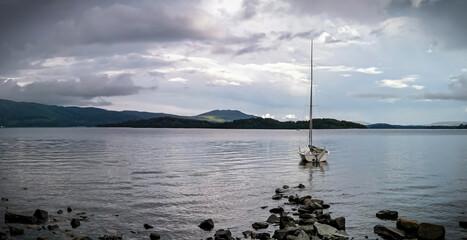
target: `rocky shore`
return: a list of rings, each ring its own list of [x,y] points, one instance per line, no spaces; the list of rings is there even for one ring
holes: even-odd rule
[[[294,187],[284,186],[276,189],[271,198],[277,201],[277,206],[257,206],[263,210],[269,212],[269,217],[265,219],[253,219],[251,223],[251,229],[246,229],[242,232],[242,236],[232,236],[230,229],[216,229],[215,219],[208,219],[200,221],[199,226],[202,230],[212,232],[213,236],[204,240],[223,240],[254,239],[267,240],[271,239],[282,240],[343,240],[356,239],[346,233],[346,219],[342,216],[333,218],[329,210],[331,206],[322,200],[309,195],[301,196],[296,193],[306,191],[297,191],[306,188],[302,183]],[[46,210],[38,209],[30,215],[26,215],[10,212],[7,206],[4,216],[5,226],[0,226],[0,240],[4,240],[10,238],[21,239],[28,234],[35,233],[35,235],[27,238],[40,240],[51,239],[88,240],[92,239],[85,235],[78,235],[74,230],[80,227],[82,222],[89,224],[90,215],[84,212],[75,213],[70,206],[65,211],[60,209],[54,214],[50,214]],[[398,216],[398,211],[382,210],[376,213],[376,217],[394,225],[392,226],[378,225],[374,226],[374,233],[378,235],[383,239],[397,240],[402,239],[438,240],[445,239],[445,228],[439,225],[421,222]],[[156,227],[144,223],[140,228],[149,231],[146,239],[154,240],[167,239],[158,232]],[[110,240],[129,239],[122,235],[104,235],[97,239],[102,240]],[[459,228],[466,228],[466,221],[459,221]],[[1,202],[7,202],[9,199],[2,197]],[[50,232],[54,235],[58,238],[50,237]]]

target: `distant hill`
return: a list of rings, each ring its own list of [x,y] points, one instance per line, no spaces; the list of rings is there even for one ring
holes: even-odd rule
[[[0,99],[0,126],[9,127],[60,127],[95,126],[103,124],[117,123],[134,120],[148,119],[162,117],[168,117],[205,120],[219,122],[223,122],[254,117],[253,115],[248,115],[236,110],[216,110],[195,116],[180,116],[171,114],[131,111],[111,111],[103,109],[90,107],[83,108],[81,107],[68,107],[25,102],[18,102]]]
[[[393,125],[385,123],[377,123],[375,124],[369,124],[368,123],[367,128],[372,129],[454,129],[459,128],[460,125],[432,125],[434,124],[428,125]]]
[[[257,118],[257,116],[251,115],[246,114],[237,110],[215,110],[208,112],[196,116],[190,117],[193,119],[200,120],[204,120],[212,122],[224,122],[236,120],[243,119]]]
[[[144,120],[128,121],[120,123],[101,125],[101,127],[122,127],[145,128],[212,128],[235,129],[308,129],[309,123],[308,121],[286,122],[282,122],[274,119],[266,118],[254,118],[234,120],[230,122],[211,122],[204,120],[184,119],[169,117],[159,117],[161,118],[156,118]],[[366,126],[351,122],[335,120],[336,119],[313,119],[313,124],[318,129],[332,129],[355,128],[366,128]]]

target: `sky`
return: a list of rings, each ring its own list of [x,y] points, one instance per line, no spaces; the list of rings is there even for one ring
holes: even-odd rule
[[[310,88],[310,43],[313,38],[313,118],[332,118],[370,123],[423,124],[446,121],[467,121],[467,10],[467,0],[291,0],[287,1],[243,0],[185,0],[157,1],[107,0],[97,1],[45,0],[41,1],[1,0],[0,5],[0,99],[68,106],[97,107],[112,110],[131,110],[188,115],[195,115],[215,109],[230,109],[283,121],[308,119]]]

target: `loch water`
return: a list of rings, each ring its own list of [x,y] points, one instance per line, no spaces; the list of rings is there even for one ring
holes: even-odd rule
[[[379,220],[374,215],[381,209],[397,210],[400,216],[419,221],[443,225],[446,229],[446,239],[467,238],[467,230],[459,228],[459,220],[467,220],[467,130],[314,130],[314,144],[332,151],[326,164],[299,164],[298,146],[306,144],[308,131],[300,130],[149,129],[104,128],[0,128],[0,196],[10,199],[0,203],[0,215],[4,214],[6,207],[12,212],[32,215],[36,208],[47,210],[61,228],[56,235],[46,230],[26,229],[26,235],[10,239],[36,239],[37,235],[54,239],[68,238],[64,229],[71,229],[67,221],[84,211],[89,221],[83,221],[80,227],[72,230],[75,236],[89,236],[95,239],[104,235],[120,235],[127,239],[147,239],[152,230],[159,232],[164,239],[204,239],[214,235],[214,231],[222,228],[231,230],[234,237],[242,237],[241,231],[252,230],[251,223],[266,220],[270,214],[268,209],[285,203],[288,199],[272,200],[275,188],[290,185],[289,194],[309,195],[322,199],[331,205],[330,211],[333,218],[341,216],[346,217],[346,230],[354,239],[377,238],[372,227],[377,224],[395,226],[395,222]],[[207,233],[197,226],[206,218],[214,219],[215,229]],[[6,224],[0,216],[0,232],[6,232]],[[300,182],[307,187],[302,190],[295,188]],[[152,225],[154,229],[144,230],[144,223]],[[68,205],[75,209],[70,214],[66,210]],[[273,233],[275,228],[271,226],[266,231]],[[60,209],[64,210],[64,214],[55,214]]]

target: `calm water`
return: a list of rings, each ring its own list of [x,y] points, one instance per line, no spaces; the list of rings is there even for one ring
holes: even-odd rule
[[[270,214],[263,206],[275,207],[286,202],[271,200],[275,189],[285,184],[292,186],[302,183],[307,186],[304,190],[292,189],[289,193],[308,194],[332,204],[330,210],[333,217],[346,216],[348,233],[357,239],[374,238],[373,225],[380,224],[395,226],[395,222],[378,220],[374,214],[381,209],[399,210],[399,215],[422,222],[428,222],[445,225],[448,239],[467,237],[467,231],[458,228],[458,221],[467,218],[467,130],[318,130],[314,132],[317,145],[324,146],[332,152],[327,163],[317,166],[300,166],[297,148],[307,140],[307,131],[269,130],[145,129],[55,128],[36,129],[0,129],[0,197],[10,198],[8,202],[0,202],[2,216],[7,205],[12,212],[31,214],[37,208],[44,209],[58,219],[61,230],[56,236],[47,231],[39,231],[39,236],[48,236],[54,239],[64,237],[63,230],[71,228],[64,221],[84,210],[90,220],[73,231],[77,235],[87,235],[95,239],[105,234],[123,235],[125,239],[148,238],[149,233],[141,225],[148,223],[166,239],[200,239],[212,236],[214,232],[204,232],[196,226],[204,219],[213,218],[216,229],[229,228],[235,237],[240,237],[242,231],[252,230],[251,224],[256,221],[265,221]],[[66,211],[67,205],[74,208],[73,213],[60,215],[54,213],[60,209]],[[31,239],[35,239],[37,230],[26,229]],[[0,231],[5,232],[5,225],[1,216]],[[275,228],[269,227],[271,234]]]

